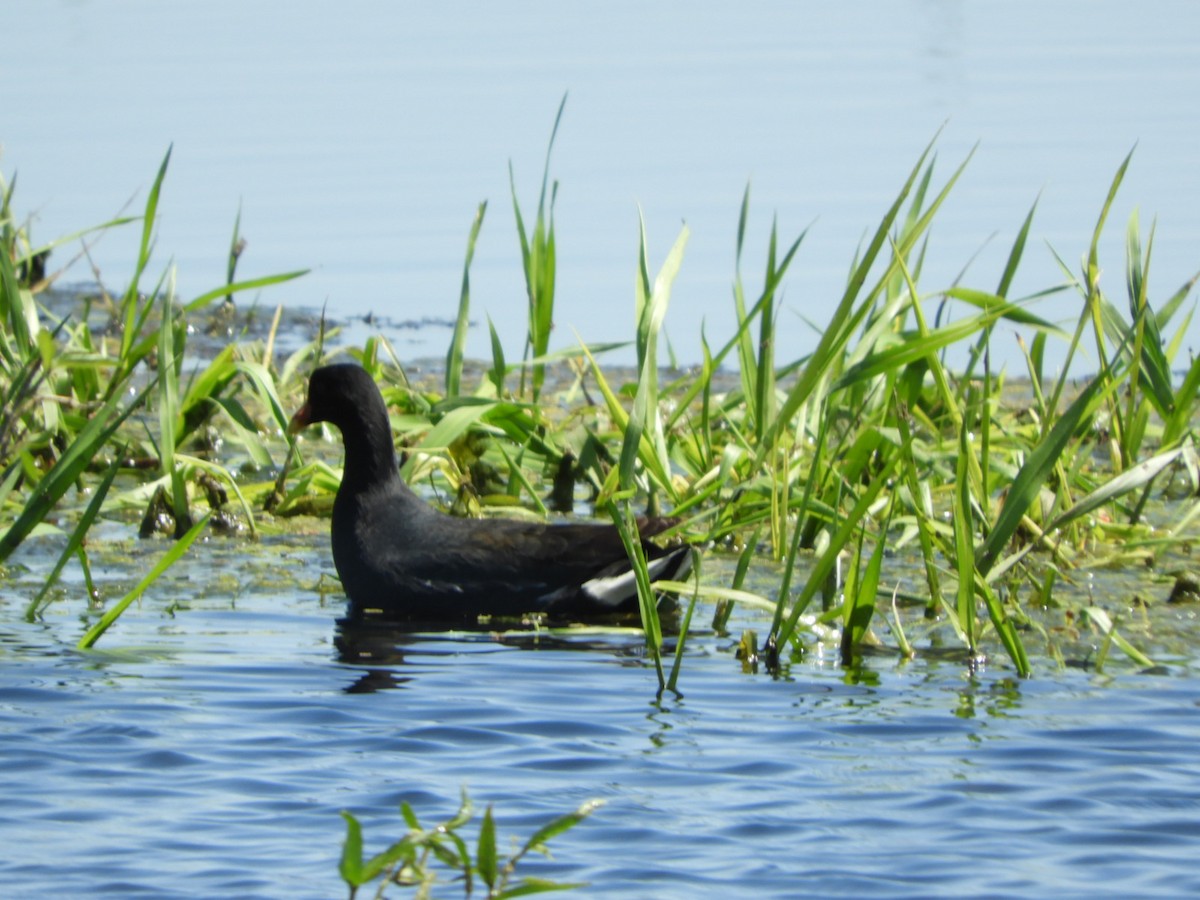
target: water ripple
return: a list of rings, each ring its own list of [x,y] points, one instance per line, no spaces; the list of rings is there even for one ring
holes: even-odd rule
[[[555,860],[529,859],[529,874],[593,882],[588,896],[678,898],[742,893],[751,884],[756,897],[863,897],[1109,895],[1174,897],[1198,892],[1200,879],[1190,861],[1200,849],[1196,706],[1200,685],[1188,678],[1127,677],[1098,684],[1074,670],[1020,684],[1002,675],[966,677],[956,663],[880,664],[874,684],[846,684],[836,668],[793,669],[787,681],[744,674],[718,639],[697,638],[684,671],[684,696],[655,697],[653,672],[638,659],[637,640],[547,645],[496,643],[486,636],[372,636],[374,651],[392,664],[347,665],[332,612],[313,608],[272,613],[268,602],[242,620],[238,611],[193,611],[174,620],[170,652],[56,656],[45,643],[0,672],[0,839],[22,850],[0,862],[7,897],[40,893],[50,883],[62,895],[132,897],[328,897],[342,894],[335,871],[347,808],[363,821],[369,853],[404,833],[397,806],[408,801],[427,825],[454,814],[464,785],[479,807],[493,803],[501,841],[524,835],[591,798],[609,801],[591,819],[554,841]],[[121,621],[126,645],[153,648],[160,622],[152,608]]]

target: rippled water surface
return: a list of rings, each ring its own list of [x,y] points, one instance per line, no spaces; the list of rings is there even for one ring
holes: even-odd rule
[[[857,250],[940,125],[938,179],[982,144],[935,223],[922,285],[941,290],[974,258],[964,283],[993,290],[1028,208],[1041,197],[1016,292],[1043,290],[1063,277],[1047,245],[1077,266],[1119,162],[1139,143],[1102,246],[1106,290],[1122,304],[1124,223],[1139,206],[1145,231],[1157,215],[1152,302],[1157,305],[1197,270],[1195,130],[1200,107],[1196,3],[1104,0],[992,4],[929,0],[876,4],[868,16],[846,4],[606,4],[603,14],[526,2],[492,12],[455,5],[294,3],[286,14],[265,4],[71,1],[9,4],[0,74],[0,170],[21,173],[13,208],[40,242],[113,217],[174,147],[160,211],[155,276],[173,259],[185,297],[223,282],[230,231],[238,206],[249,245],[238,274],[315,269],[262,301],[407,322],[454,316],[470,219],[481,199],[491,201],[471,278],[474,317],[492,317],[513,359],[524,341],[525,296],[509,196],[509,159],[530,215],[554,112],[565,90],[571,94],[555,151],[559,274],[554,347],[631,338],[639,206],[656,265],[686,219],[693,232],[667,321],[680,360],[697,360],[702,319],[713,343],[733,334],[734,239],[744,187],[754,182],[744,275],[756,290],[773,215],[784,245],[812,224],[785,287],[778,332],[780,358],[806,354]],[[590,884],[589,897],[1176,897],[1200,895],[1200,688],[1194,606],[1172,612],[1189,631],[1146,673],[1115,657],[1101,676],[1085,639],[1061,669],[1044,656],[1025,682],[999,662],[972,673],[956,655],[872,656],[853,677],[816,652],[781,678],[743,673],[732,649],[739,631],[691,639],[678,695],[655,700],[656,679],[633,634],[550,639],[350,632],[339,624],[340,596],[316,591],[329,563],[325,522],[306,535],[198,544],[89,654],[72,650],[86,624],[77,570],[42,622],[25,625],[21,614],[60,547],[29,541],[0,581],[0,897],[317,898],[344,896],[336,867],[348,809],[362,820],[369,852],[399,837],[403,799],[428,823],[452,813],[465,786],[479,807],[494,804],[502,846],[592,798],[607,804],[552,845],[554,860],[529,859],[525,872]],[[122,561],[94,564],[111,602],[163,549],[106,522],[92,538]],[[125,287],[140,231],[110,234],[71,277]],[[404,359],[443,354],[449,332],[387,328]],[[1071,328],[1079,302],[1062,293],[1034,310]],[[469,352],[490,358],[487,328],[474,328]],[[1017,354],[1006,331],[993,352]],[[1125,593],[1103,601],[1124,614]]]
[[[743,674],[728,637],[696,637],[683,666],[682,695],[655,700],[655,678],[633,635],[502,641],[488,635],[409,635],[354,631],[338,623],[338,597],[285,586],[294,577],[312,586],[328,558],[320,523],[311,536],[266,539],[266,553],[250,553],[240,542],[210,541],[121,619],[94,654],[70,650],[83,628],[74,600],[54,605],[43,624],[19,624],[20,597],[39,577],[25,548],[0,593],[0,775],[3,896],[228,897],[327,897],[343,895],[336,869],[346,808],[363,820],[369,852],[400,836],[399,802],[406,799],[428,823],[452,812],[464,785],[479,805],[494,803],[502,846],[593,797],[608,801],[595,815],[553,842],[554,861],[530,860],[527,873],[588,882],[594,897],[799,896],[1185,896],[1200,893],[1200,690],[1193,660],[1178,659],[1155,676],[1114,661],[1107,676],[1039,661],[1039,677],[1019,682],[1000,664],[970,675],[960,662],[873,657],[857,679],[815,658],[779,679]],[[134,542],[132,554],[159,552]]]

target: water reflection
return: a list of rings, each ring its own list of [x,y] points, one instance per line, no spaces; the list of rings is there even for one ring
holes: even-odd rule
[[[337,620],[334,641],[338,662],[361,671],[361,675],[345,689],[347,693],[367,693],[400,688],[416,679],[422,662],[432,657],[454,655],[469,647],[491,646],[497,649],[515,649],[529,651],[569,651],[599,653],[622,663],[640,665],[645,659],[644,639],[641,630],[628,627],[579,627],[549,630],[533,627],[498,630],[482,626],[473,630],[458,628],[453,631],[414,630],[413,626],[376,619],[351,616]]]
[[[192,609],[166,633],[150,605],[122,623],[115,646],[159,648],[107,656],[101,684],[93,660],[62,649],[74,618],[36,626],[13,624],[0,641],[0,719],[6,773],[0,836],[23,847],[20,859],[0,864],[7,896],[32,896],[48,882],[70,895],[279,897],[281,888],[293,897],[335,896],[339,808],[354,810],[377,847],[403,799],[432,819],[452,809],[464,784],[479,804],[496,804],[498,839],[526,833],[593,796],[609,799],[603,812],[563,837],[547,877],[593,882],[589,896],[678,898],[742,893],[752,883],[757,896],[1042,896],[1051,891],[1169,897],[1195,895],[1197,830],[1196,679],[1119,675],[1110,682],[1068,667],[1023,681],[995,666],[970,672],[961,661],[868,654],[858,668],[793,661],[786,678],[741,674],[732,639],[703,633],[689,639],[679,696],[654,697],[655,678],[638,633],[609,630],[431,633],[333,617],[308,601],[281,612],[277,599],[251,595],[236,610]],[[197,858],[221,859],[174,894],[172,887]],[[73,847],[72,865],[61,864],[64,841]]]

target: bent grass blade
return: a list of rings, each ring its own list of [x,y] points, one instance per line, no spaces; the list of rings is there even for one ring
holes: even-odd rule
[[[119,455],[109,466],[99,484],[95,487],[93,496],[76,526],[73,530],[58,560],[39,591],[26,607],[25,618],[31,623],[45,606],[44,598],[55,583],[70,557],[82,548],[88,531],[98,515],[120,466]]]
[[[86,631],[77,644],[77,649],[84,650],[92,648],[99,639],[131,604],[136,600],[168,569],[184,554],[207,525],[211,514],[207,514],[191,527],[188,532],[178,539],[139,583],[119,601],[106,611],[98,622]]]

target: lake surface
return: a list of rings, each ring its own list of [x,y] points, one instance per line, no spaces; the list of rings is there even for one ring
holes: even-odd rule
[[[1130,211],[1140,207],[1144,231],[1158,217],[1150,300],[1160,303],[1200,268],[1200,171],[1195,164],[1200,103],[1199,6],[1192,2],[905,0],[861,9],[848,4],[606,3],[601,11],[522,1],[494,11],[460,3],[428,5],[293,3],[286,10],[225,0],[174,3],[16,0],[5,8],[6,49],[0,60],[0,167],[20,173],[15,208],[43,241],[110,218],[137,190],[136,213],[169,144],[175,146],[161,207],[157,264],[178,263],[180,291],[191,297],[223,281],[228,240],[239,204],[248,245],[240,271],[245,276],[312,267],[308,278],[263,296],[263,302],[328,308],[339,319],[372,312],[395,321],[454,316],[469,225],[480,200],[490,203],[473,270],[473,354],[490,357],[485,315],[496,322],[511,360],[521,354],[526,305],[507,179],[510,160],[526,215],[532,215],[555,109],[570,92],[551,168],[561,185],[557,207],[559,273],[555,347],[631,339],[639,206],[645,216],[652,266],[658,266],[685,220],[693,233],[666,323],[681,362],[699,360],[701,321],[712,343],[731,335],[735,234],[742,191],[751,182],[753,206],[743,269],[749,290],[758,288],[773,215],[785,242],[812,226],[785,286],[777,337],[781,360],[805,354],[839,294],[859,242],[879,222],[921,152],[937,133],[938,172],[944,179],[978,143],[978,151],[935,223],[921,287],[931,293],[948,286],[970,262],[965,284],[994,290],[1015,233],[1036,199],[1038,210],[1015,295],[1062,282],[1051,246],[1076,273],[1113,175],[1130,149],[1138,145],[1103,243],[1104,286],[1123,309],[1123,233]],[[103,239],[91,254],[104,280],[121,287],[131,271],[138,234],[133,227]],[[391,330],[403,357],[444,355],[448,331]],[[1056,322],[1074,323],[1080,302],[1069,292],[1037,304],[1036,311]],[[1018,365],[1014,343],[1002,328],[993,357]],[[1197,319],[1187,345],[1200,345]],[[84,264],[71,277],[92,278]]]
[[[1151,675],[1113,659],[1107,674],[1038,660],[1038,678],[1019,681],[1000,663],[970,673],[962,660],[928,651],[907,665],[885,652],[852,676],[816,652],[780,679],[742,672],[730,639],[702,633],[690,642],[678,695],[656,699],[654,673],[633,635],[493,639],[487,635],[400,635],[339,625],[340,602],[311,588],[329,567],[323,523],[313,523],[311,534],[271,538],[256,552],[239,541],[211,540],[198,547],[87,655],[69,649],[84,628],[75,599],[56,604],[36,626],[20,622],[20,601],[51,561],[36,539],[20,551],[0,591],[0,774],[3,896],[325,898],[343,895],[336,872],[345,808],[363,821],[369,853],[401,836],[398,804],[406,799],[427,824],[452,814],[464,786],[480,808],[493,802],[502,847],[591,798],[607,804],[552,845],[554,861],[529,860],[527,873],[592,883],[586,896],[680,898],[738,895],[873,897],[1182,897],[1200,892],[1200,683],[1194,642]],[[96,575],[134,577],[161,548],[110,525],[107,537],[130,558]],[[1195,637],[1195,607],[1173,613]],[[737,630],[767,623],[742,617]]]
[[[112,217],[138,188],[137,211],[168,144],[174,142],[155,260],[178,263],[181,292],[192,296],[220,282],[234,214],[242,204],[246,277],[312,265],[313,274],[262,299],[330,310],[340,320],[374,311],[393,322],[453,315],[469,223],[479,200],[491,201],[472,276],[474,309],[495,319],[512,357],[520,353],[524,298],[508,191],[509,159],[527,212],[534,203],[550,127],[563,91],[571,91],[555,151],[560,270],[557,346],[629,338],[639,203],[656,265],[686,219],[693,233],[667,325],[681,360],[696,358],[701,319],[714,341],[731,333],[729,298],[738,207],[748,179],[754,187],[745,279],[757,286],[772,214],[786,240],[813,224],[786,287],[779,353],[801,355],[839,290],[861,235],[876,224],[935,131],[942,175],[981,146],[936,224],[923,284],[942,288],[983,245],[966,283],[993,287],[1016,228],[1041,193],[1021,291],[1059,281],[1047,243],[1076,263],[1119,162],[1139,143],[1104,245],[1107,287],[1120,302],[1124,221],[1135,206],[1159,221],[1152,279],[1158,301],[1200,267],[1195,126],[1200,117],[1199,7],[1192,3],[980,3],[921,0],[861,7],[608,3],[600,16],[523,2],[496,13],[465,6],[293,3],[285,15],[257,3],[9,3],[0,71],[2,170],[19,173],[15,206],[42,240]],[[59,550],[53,539],[30,540],[0,573],[0,834],[0,896],[319,898],[344,895],[336,872],[346,808],[360,818],[372,853],[400,836],[403,799],[429,824],[453,812],[465,786],[480,808],[494,803],[501,846],[594,797],[607,803],[524,871],[591,884],[590,897],[1180,897],[1200,894],[1200,658],[1194,605],[1162,610],[1150,672],[1115,657],[1097,674],[1097,640],[1083,633],[1060,669],[1030,637],[1037,677],[1018,681],[999,656],[980,669],[925,642],[915,662],[880,653],[848,672],[821,646],[779,678],[742,672],[733,647],[742,629],[768,623],[739,612],[730,638],[702,632],[690,640],[679,696],[655,697],[656,679],[633,634],[528,638],[348,631],[339,595],[316,590],[330,566],[325,521],[291,536],[201,542],[86,655],[72,649],[88,623],[78,569],[67,567],[64,596],[34,625],[21,617]],[[163,548],[107,521],[95,535],[115,556],[95,569],[109,598],[124,592]],[[91,248],[100,278],[116,287],[128,276],[137,234],[128,229]],[[449,333],[383,324],[405,358],[442,354]],[[1048,318],[1073,320],[1078,302],[1064,294],[1037,307]],[[1098,603],[1124,616],[1130,592],[1101,583]],[[487,355],[485,328],[475,328],[472,353]]]

